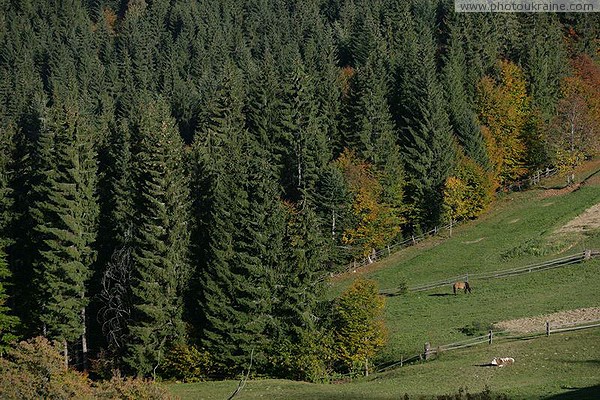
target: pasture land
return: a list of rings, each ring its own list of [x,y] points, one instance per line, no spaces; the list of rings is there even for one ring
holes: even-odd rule
[[[528,340],[506,341],[444,353],[437,359],[426,363],[409,365],[344,384],[322,385],[275,380],[251,381],[237,399],[398,399],[406,393],[414,397],[456,393],[461,386],[475,392],[483,390],[487,384],[494,393],[505,393],[516,399],[573,399],[600,398],[600,327],[582,331],[554,335]],[[578,190],[550,195],[542,189],[504,195],[495,203],[494,209],[477,220],[457,227],[451,237],[434,237],[351,274],[336,277],[329,288],[332,297],[344,290],[359,275],[378,281],[381,289],[392,289],[406,282],[410,287],[468,273],[474,274],[520,267],[590,249],[600,250],[600,231],[592,228],[555,234],[591,207],[600,203],[600,182],[590,180]],[[551,270],[497,279],[470,280],[473,293],[453,295],[451,286],[387,298],[385,317],[390,339],[375,363],[391,362],[422,352],[424,343],[430,341],[432,348],[483,334],[496,323],[513,319],[541,316],[563,311],[600,306],[600,258]],[[170,385],[169,389],[184,399],[200,399],[227,398],[237,385],[236,381]],[[493,357],[515,357],[515,365],[500,369],[479,366]]]
[[[408,394],[410,399],[446,394],[455,394],[462,386],[472,393],[483,391],[487,385],[493,393],[503,393],[512,399],[545,399],[549,400],[584,399],[600,399],[600,328],[572,333],[552,335],[548,337],[486,345],[444,353],[438,359],[425,363],[409,365],[391,371],[343,384],[315,384],[278,380],[261,380],[249,381],[243,391],[235,398],[241,400],[256,400],[260,399],[285,400],[299,399],[306,400],[397,400]],[[226,399],[237,387],[237,381],[173,384],[167,388],[184,400],[199,400]],[[515,358],[515,365],[500,368],[484,366],[495,357],[508,357]]]

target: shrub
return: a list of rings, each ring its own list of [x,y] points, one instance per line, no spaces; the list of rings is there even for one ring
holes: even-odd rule
[[[167,354],[162,369],[161,374],[162,378],[182,380],[188,382],[193,382],[205,379],[211,371],[212,363],[210,355],[207,351],[200,351],[195,345],[188,345],[184,343],[180,343],[173,346]]]
[[[136,378],[122,378],[118,375],[109,380],[100,382],[95,386],[96,398],[100,399],[139,400],[166,400],[175,399],[175,397],[169,395],[167,391],[152,381]]]
[[[369,361],[386,342],[386,330],[382,316],[386,299],[379,295],[376,282],[360,278],[336,300],[334,308],[334,331],[335,349],[337,357],[347,368],[351,372],[357,372],[363,370],[368,374]]]
[[[53,344],[43,337],[38,337],[27,341],[20,342],[8,350],[5,358],[0,359],[0,399],[66,399],[70,398],[89,399],[95,398],[88,378],[82,374],[66,369],[58,344]]]
[[[324,382],[329,380],[331,373],[331,366],[333,358],[332,349],[333,343],[330,335],[325,334],[301,332],[297,341],[292,341],[286,338],[276,345],[272,353],[273,355],[270,361],[273,367],[272,375],[277,377],[314,382]]]
[[[155,400],[172,398],[166,391],[154,383],[138,379],[123,379],[119,376],[115,376],[111,380],[93,384],[86,375],[66,368],[59,344],[52,343],[43,337],[38,337],[15,344],[7,351],[6,357],[0,359],[0,398],[8,400],[49,399],[128,399]]]

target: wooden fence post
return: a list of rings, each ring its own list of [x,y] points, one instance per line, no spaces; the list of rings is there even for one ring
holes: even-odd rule
[[[592,258],[591,257],[592,251],[590,250],[585,250],[584,255],[584,260],[588,260]]]
[[[546,321],[545,326],[546,324],[546,336],[549,336],[550,334],[550,325],[549,321]]]
[[[430,347],[430,343],[428,342],[426,342],[424,346],[424,356],[425,360],[427,360],[429,359],[431,354]]]
[[[491,345],[493,341],[493,332],[491,329],[489,332],[489,337],[488,344]]]
[[[412,240],[414,246],[416,243],[416,241],[414,235],[412,235]]]
[[[401,355],[400,364],[401,368],[403,365],[403,355]]]

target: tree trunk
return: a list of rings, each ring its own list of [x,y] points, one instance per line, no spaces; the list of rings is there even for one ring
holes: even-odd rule
[[[82,351],[82,368],[84,372],[87,371],[88,367],[88,352],[87,339],[86,318],[85,307],[83,307],[81,311],[81,317],[83,325],[83,332],[81,337]]]
[[[68,349],[68,345],[66,340],[63,340],[63,344],[64,350],[63,348],[64,362],[65,370],[68,369],[69,363]]]

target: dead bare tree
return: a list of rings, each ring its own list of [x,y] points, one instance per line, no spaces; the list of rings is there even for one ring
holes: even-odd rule
[[[133,258],[131,245],[126,245],[114,251],[110,261],[107,265],[101,280],[101,290],[99,294],[99,299],[102,305],[98,313],[98,319],[102,326],[102,331],[108,343],[110,353],[115,354],[121,350],[125,342],[127,332],[127,328],[131,317],[132,307],[130,284],[132,277]]]

